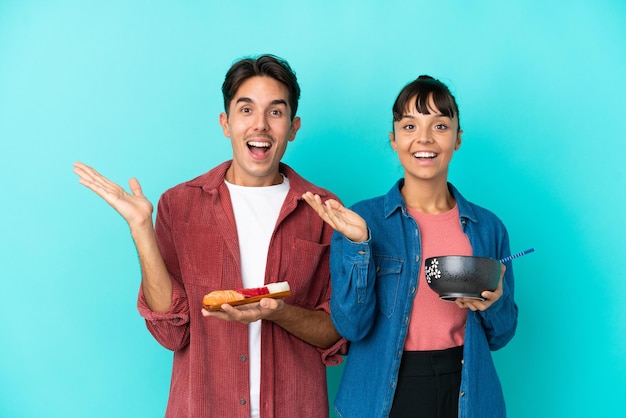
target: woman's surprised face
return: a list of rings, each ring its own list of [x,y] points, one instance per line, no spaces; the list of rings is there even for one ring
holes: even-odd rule
[[[419,113],[415,106],[415,100],[410,100],[411,106],[406,109],[400,120],[394,122],[394,132],[390,134],[391,146],[398,155],[399,160],[404,169],[407,180],[411,177],[422,180],[447,180],[448,167],[454,152],[460,147],[462,130],[460,131],[457,117],[451,118],[442,114],[435,106],[433,100],[429,99],[428,106],[430,110],[429,114]]]

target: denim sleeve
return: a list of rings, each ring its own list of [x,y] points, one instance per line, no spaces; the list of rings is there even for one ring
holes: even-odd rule
[[[376,310],[376,301],[374,289],[375,279],[375,271],[371,253],[370,240],[360,243],[353,242],[336,232],[333,236],[331,244],[331,254],[330,258],[332,291],[331,300],[331,318],[340,335],[350,341],[358,341],[367,335],[374,323],[374,318]]]
[[[503,293],[499,300],[484,312],[480,312],[478,317],[480,318],[491,350],[497,350],[503,347],[512,339],[516,332],[518,317],[518,307],[514,299],[514,277],[512,261],[505,263],[506,269],[503,281]],[[499,231],[500,238],[497,247],[497,253],[496,257],[500,259],[511,254],[510,253],[508,233],[502,225]]]
[[[505,274],[503,294],[500,299],[493,304],[490,308],[485,311],[480,313],[479,317],[481,318],[483,327],[491,350],[497,350],[505,346],[514,336],[516,331],[518,314],[518,308],[509,289],[508,279],[512,280],[512,271],[510,275],[508,268]]]

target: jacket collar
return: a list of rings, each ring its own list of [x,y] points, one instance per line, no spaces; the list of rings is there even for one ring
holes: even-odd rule
[[[401,189],[404,184],[404,179],[400,178],[384,197],[384,209],[385,217],[389,217],[397,210],[402,211],[403,215],[408,216],[405,202],[401,194]],[[452,184],[448,182],[448,187],[451,193],[456,200],[459,211],[460,218],[468,220],[473,222],[477,222],[477,218],[471,205]]]
[[[232,163],[232,159],[222,163],[212,169],[206,173],[199,176],[187,182],[186,185],[190,187],[201,187],[205,192],[212,193],[217,193],[219,187],[224,184],[225,175]],[[308,191],[315,194],[319,194],[321,198],[326,198],[330,197],[328,191],[313,184],[306,180],[298,174],[291,167],[281,162],[278,170],[282,173],[289,179],[290,187],[290,193],[296,193],[301,199],[301,195]]]

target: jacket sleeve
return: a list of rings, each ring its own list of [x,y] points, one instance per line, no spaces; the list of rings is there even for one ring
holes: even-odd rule
[[[189,307],[187,295],[184,286],[179,279],[180,273],[175,247],[172,239],[168,206],[165,194],[159,202],[159,206],[156,219],[155,230],[159,247],[172,281],[172,303],[169,310],[164,313],[154,313],[147,305],[141,288],[140,287],[137,305],[140,315],[145,319],[148,330],[161,345],[170,350],[175,351],[185,347],[189,344]]]
[[[348,350],[348,341],[343,337],[330,347],[325,349],[321,348],[317,348],[321,355],[322,363],[327,366],[333,366],[341,364],[344,360],[343,356],[347,354]],[[330,275],[329,270],[326,270],[323,279],[328,285],[320,300],[314,310],[321,310],[329,314],[331,310],[330,302],[332,291],[332,285],[330,281]],[[323,242],[331,241],[334,231],[329,225],[322,221],[323,235]],[[329,256],[327,255],[325,262],[329,263]],[[318,271],[323,271],[326,269],[318,269]]]
[[[342,337],[334,344],[330,347],[325,349],[321,348],[317,348],[321,355],[322,363],[327,366],[335,366],[341,364],[344,360],[342,356],[346,355],[348,351],[348,347],[349,343],[346,339]],[[316,310],[322,310],[328,313],[330,312],[330,302],[328,299],[326,302],[316,308]]]
[[[491,350],[497,350],[503,347],[512,339],[516,332],[518,317],[518,308],[514,298],[514,275],[511,261],[507,261],[506,265],[506,269],[503,281],[503,293],[499,300],[495,302],[492,306],[483,312],[479,312],[477,318],[480,318]],[[497,230],[496,251],[495,257],[500,259],[510,255],[509,239],[507,231],[503,225],[498,225],[501,227]]]
[[[350,341],[357,341],[365,337],[369,332],[373,324],[376,311],[375,277],[374,263],[372,257],[369,240],[361,243],[355,243],[346,238],[342,234],[335,232],[332,237],[330,258],[332,291],[331,302],[331,318],[340,335]]]
[[[147,328],[154,337],[161,345],[170,350],[175,351],[185,347],[189,342],[189,309],[186,296],[183,290],[178,283],[174,281],[173,285],[172,300],[172,304],[168,312],[162,313],[156,313],[150,310],[145,301],[142,290],[140,289],[137,305],[140,315],[145,319]]]

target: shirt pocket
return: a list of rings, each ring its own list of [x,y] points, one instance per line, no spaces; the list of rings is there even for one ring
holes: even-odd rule
[[[198,285],[213,289],[221,289],[224,285],[223,281],[224,247],[224,240],[220,234],[215,233],[215,227],[205,225],[178,223],[173,237],[183,283]]]
[[[377,302],[380,312],[387,317],[391,317],[394,314],[397,303],[401,277],[404,261],[400,259],[387,256],[381,256],[373,255],[376,272],[376,281],[375,285]]]
[[[276,255],[281,258],[280,262],[274,259],[281,267],[276,281],[288,281],[292,292],[289,302],[293,304],[311,309],[323,301],[330,285],[330,270],[328,262],[330,244],[324,244],[297,238],[293,242],[293,251],[285,251]],[[268,272],[274,270],[270,265]]]

